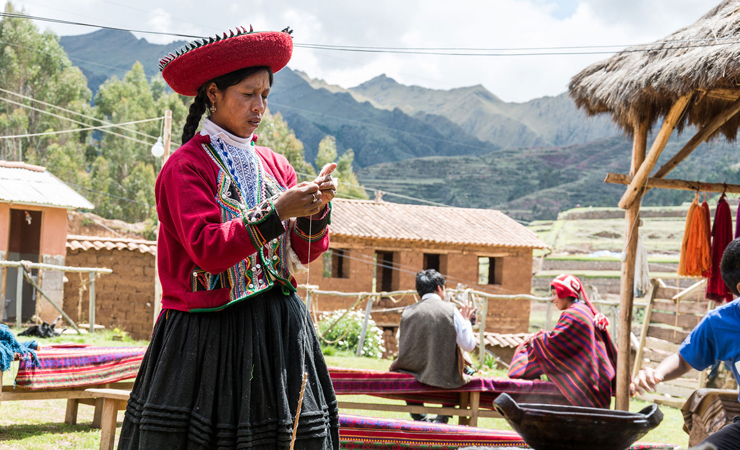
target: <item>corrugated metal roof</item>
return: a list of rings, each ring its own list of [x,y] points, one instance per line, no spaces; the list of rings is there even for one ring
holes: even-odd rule
[[[67,235],[66,248],[74,250],[123,250],[138,251],[142,253],[149,253],[156,256],[156,241],[152,241],[128,238],[117,238],[94,236],[89,236]]]
[[[533,232],[498,210],[446,207],[424,206],[360,200],[335,199],[333,203],[331,235],[339,236],[449,244],[489,246],[496,247],[549,248]]]
[[[0,161],[0,202],[9,202],[30,205],[52,206],[69,209],[93,209],[94,205],[85,198],[42,167],[16,162]]]

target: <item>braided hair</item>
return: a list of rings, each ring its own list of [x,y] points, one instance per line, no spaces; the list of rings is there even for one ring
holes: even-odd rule
[[[202,116],[211,106],[210,100],[207,94],[208,87],[214,82],[217,88],[222,91],[229,87],[239,83],[248,77],[265,70],[269,76],[269,83],[271,87],[273,83],[273,74],[271,69],[266,66],[253,66],[234,71],[213,79],[201,85],[195,98],[190,106],[188,115],[183,130],[181,143],[184,144],[196,135],[195,134]]]

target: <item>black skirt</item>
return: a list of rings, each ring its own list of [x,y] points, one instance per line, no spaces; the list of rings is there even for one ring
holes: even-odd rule
[[[169,310],[158,321],[128,402],[118,448],[122,450],[211,449],[288,449],[290,444],[304,370],[308,375],[294,449],[326,450],[339,448],[337,402],[318,339],[303,303],[296,294],[285,295],[277,286],[266,293],[214,313],[191,313]]]

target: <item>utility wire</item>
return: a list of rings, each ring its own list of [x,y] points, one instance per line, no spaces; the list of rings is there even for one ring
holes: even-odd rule
[[[36,133],[29,134],[15,135],[10,135],[6,136],[0,135],[0,139],[22,138],[42,136],[63,134],[70,133],[93,130],[104,130],[102,129],[118,126],[115,124],[108,125],[104,125],[82,128],[65,130]],[[124,124],[133,124],[140,123],[149,122],[157,120],[161,120],[159,117],[154,119],[148,119],[136,121],[128,122]]]
[[[398,197],[416,201],[430,204],[436,206],[447,207],[451,207],[451,205],[435,202],[395,193],[384,190],[367,185],[363,186],[350,183],[341,182],[341,184],[346,184],[346,185],[363,189],[377,190],[381,190],[385,194]],[[300,172],[296,172],[297,174],[302,175],[307,177],[311,177],[311,175],[306,173]],[[356,197],[358,199],[362,198]]]
[[[157,139],[157,136],[153,136],[130,128],[124,127],[125,123],[114,123],[100,119],[65,108],[49,103],[5,89],[0,88],[0,92],[11,94],[21,98],[36,102],[55,109],[82,117],[115,127],[119,127],[129,132],[153,139]],[[145,121],[162,120],[164,118],[157,118],[155,119],[149,119]],[[127,122],[128,124],[137,123],[139,122]]]
[[[2,97],[0,97],[0,101],[4,101],[13,104],[29,109],[45,114],[75,123],[79,125],[88,126],[89,124],[82,122],[63,116],[31,106]],[[147,142],[128,136],[108,130],[102,129],[100,131],[127,139],[150,146],[154,143],[151,142]]]
[[[77,184],[65,180],[65,183],[85,190],[104,195],[118,199],[148,207],[154,206],[146,203],[139,202],[134,200],[119,196],[101,191],[96,190]]]
[[[462,51],[454,48],[441,50],[437,50],[433,48],[417,48],[342,46],[333,46],[324,44],[296,43],[293,46],[310,49],[370,53],[418,54],[425,55],[450,56],[474,56],[493,57],[516,56],[551,56],[605,54],[612,54],[617,51],[600,51],[566,52],[562,51],[542,52],[510,53],[498,53],[504,51],[517,51],[517,48],[503,49],[466,49]],[[665,47],[658,47],[664,43],[700,42],[704,40],[669,40],[646,44],[596,46],[537,47],[531,49],[563,50],[573,49],[635,47],[643,46],[648,48],[626,48],[620,52],[627,53],[670,50],[701,47],[709,47],[736,43],[740,40],[731,38],[705,39],[712,43],[681,46]],[[15,13],[1,12],[0,17],[35,20],[56,23],[146,34],[181,37],[193,39],[203,39],[208,37],[198,35],[142,30],[119,27],[106,26],[88,23]],[[716,42],[720,40],[726,40],[729,42]]]

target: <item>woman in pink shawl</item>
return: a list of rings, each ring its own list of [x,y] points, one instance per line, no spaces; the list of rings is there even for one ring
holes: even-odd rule
[[[509,378],[538,379],[544,374],[549,380],[554,382],[571,404],[578,406],[609,408],[615,374],[616,360],[616,350],[607,331],[608,321],[590,302],[580,280],[575,276],[564,274],[555,278],[551,283],[552,301],[562,313],[553,331],[549,332],[542,331],[532,336],[517,348],[508,372]]]

